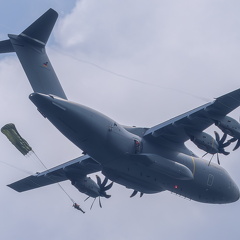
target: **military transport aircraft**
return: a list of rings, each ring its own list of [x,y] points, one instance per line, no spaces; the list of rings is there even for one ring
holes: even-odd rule
[[[240,105],[240,88],[234,91],[217,98],[213,101],[151,128],[133,127],[123,126],[101,113],[80,104],[68,100],[55,73],[45,50],[45,46],[57,19],[58,15],[53,9],[50,9],[18,35],[8,34],[9,39],[0,42],[0,53],[15,52],[18,57],[34,91],[29,97],[40,113],[46,118],[65,136],[74,144],[82,150],[84,154],[78,158],[72,160],[43,172],[32,175],[7,186],[17,191],[21,192],[63,181],[68,180],[81,192],[93,198],[102,197],[109,198],[107,191],[112,187],[112,183],[107,184],[108,179],[133,190],[132,197],[139,193],[140,195],[157,193],[167,190],[198,202],[219,204],[235,202],[240,198],[239,189],[227,172],[219,165],[200,158],[185,146],[186,140],[191,140],[201,149],[210,154],[229,154],[224,148],[237,140],[236,150],[240,144],[240,124],[227,115]],[[214,138],[203,131],[214,123],[224,134],[222,138],[216,133]],[[98,176],[96,183],[87,175],[100,171],[106,178],[102,181]],[[231,136],[231,140],[226,140],[227,135]]]

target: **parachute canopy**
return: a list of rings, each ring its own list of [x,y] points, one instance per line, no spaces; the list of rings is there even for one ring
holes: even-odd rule
[[[18,131],[13,123],[8,123],[10,124],[7,124],[1,128],[1,131],[9,140],[24,156],[28,154],[32,149],[26,140],[22,138]]]

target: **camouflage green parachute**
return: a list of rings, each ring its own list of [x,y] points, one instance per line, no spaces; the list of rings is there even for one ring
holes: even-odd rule
[[[1,128],[1,131],[9,140],[24,156],[28,154],[32,149],[26,140],[22,138],[18,131],[13,123],[8,123],[10,124],[7,124]]]

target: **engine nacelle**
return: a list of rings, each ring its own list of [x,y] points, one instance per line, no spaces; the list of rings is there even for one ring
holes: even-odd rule
[[[190,138],[193,143],[199,148],[203,150],[208,153],[213,154],[215,154],[219,152],[219,145],[217,141],[211,136],[208,134],[204,132],[199,132],[197,133],[191,134]]]
[[[85,176],[85,177],[77,179],[78,180],[71,180],[72,185],[76,187],[79,191],[91,197],[95,198],[99,196],[100,196],[100,187],[89,177]]]
[[[240,139],[240,126],[239,122],[232,118],[228,116],[226,116],[218,120],[215,120],[215,124],[225,133],[235,138]]]

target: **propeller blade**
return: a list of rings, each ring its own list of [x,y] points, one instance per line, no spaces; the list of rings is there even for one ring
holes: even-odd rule
[[[222,145],[223,148],[228,147],[231,143],[231,141],[229,140],[223,144]]]
[[[219,145],[218,149],[218,153],[224,154],[225,155],[229,155],[230,153],[225,151],[225,149],[223,149],[231,144],[231,142],[236,141],[233,138],[227,141],[226,142],[227,135],[225,132],[221,139],[220,138],[218,133],[216,132],[214,132],[216,137],[216,141],[217,141]],[[220,165],[219,156],[217,153],[217,160],[219,165]]]
[[[238,140],[236,145],[233,150],[234,151],[240,147],[240,140]]]
[[[226,152],[224,149],[221,153],[225,155],[229,155],[230,153],[231,152]]]
[[[227,137],[227,134],[225,132],[224,134],[220,141],[219,140],[219,144],[223,144],[225,141]]]
[[[220,166],[219,154],[217,152],[217,161]]]
[[[112,196],[107,194],[106,195],[106,191],[110,189],[113,185],[113,182],[112,182],[106,186],[105,185],[107,184],[108,178],[107,180],[106,176],[102,183],[100,176],[96,175],[97,182],[97,186],[98,185],[100,189],[99,190],[99,197],[98,195],[99,200],[99,204],[100,208],[102,208],[101,199],[101,197],[109,198]],[[91,205],[90,210],[91,210],[93,206],[96,199],[95,197]],[[89,197],[88,197],[84,200],[86,201]]]
[[[93,206],[96,199],[95,197],[91,205],[90,210],[91,210]]]
[[[101,180],[99,176],[97,175],[96,174],[97,182],[98,186],[101,187]]]
[[[208,166],[209,166],[212,160],[214,155],[213,154],[208,164]]]
[[[130,197],[131,198],[135,196],[138,192],[139,191],[134,190]]]
[[[108,190],[113,186],[113,182],[111,182],[111,183],[103,188],[103,191],[107,191]]]
[[[140,195],[140,197],[142,197],[144,193],[141,192]]]
[[[101,209],[102,207],[101,201],[99,196],[99,205]]]
[[[230,141],[232,143],[238,140],[236,139],[238,138],[232,138],[227,141]]]
[[[104,194],[105,198],[110,198],[111,196],[112,195],[105,194],[105,196]]]
[[[214,132],[216,141],[219,143],[220,142],[220,138],[219,134],[215,131]]]
[[[88,200],[90,197],[89,195],[84,201],[84,202]]]
[[[103,187],[107,184],[108,178],[105,177],[100,187]]]
[[[108,178],[104,177],[106,178],[103,180],[103,183],[98,175],[97,175],[96,174],[97,182],[97,183],[100,189],[99,190],[99,197],[111,198],[110,197],[112,196],[110,195],[109,195],[105,192],[108,190],[113,186],[113,182],[112,182],[106,186],[105,185],[107,184]]]

